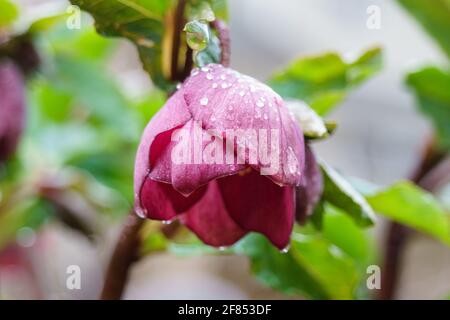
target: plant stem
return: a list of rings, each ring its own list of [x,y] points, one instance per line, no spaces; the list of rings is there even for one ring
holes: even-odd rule
[[[405,226],[396,222],[390,221],[388,226],[385,240],[385,244],[381,284],[381,289],[378,294],[377,298],[383,300],[390,300],[395,297],[396,289],[398,284],[398,280],[401,268],[401,261],[403,257],[403,253],[408,237],[412,230]],[[435,178],[431,178],[431,174],[441,166],[440,162],[445,158],[445,154],[437,149],[434,138],[427,141],[421,158],[417,167],[411,176],[410,180],[425,190],[432,192],[442,181],[439,176],[434,173]],[[447,163],[447,169],[449,170],[450,163]]]
[[[124,226],[113,253],[107,270],[104,285],[100,299],[105,300],[117,300],[121,298],[128,278],[129,270],[130,266],[136,261],[140,243],[139,235],[139,231],[145,220],[140,218],[132,211],[128,217],[125,226]]]

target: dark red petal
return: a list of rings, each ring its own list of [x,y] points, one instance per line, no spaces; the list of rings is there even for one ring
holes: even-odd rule
[[[305,169],[303,173],[302,185],[296,188],[296,218],[298,222],[302,224],[306,221],[307,217],[311,215],[320,199],[323,189],[323,177],[317,162],[311,148],[307,145],[305,145]]]
[[[172,185],[155,181],[151,179],[146,179],[143,186],[140,197],[143,209],[142,214],[149,218],[157,220],[172,220],[176,215],[185,211],[192,207],[204,194],[207,188],[206,186],[198,189],[188,197],[183,196],[180,193],[173,189]]]
[[[245,230],[259,232],[267,236],[272,243],[280,249],[287,247],[289,243],[294,220],[294,187],[280,187],[267,178],[252,170],[252,171],[243,175],[238,174],[217,180],[220,188],[225,205],[230,215],[237,224]]]
[[[198,202],[180,218],[182,223],[186,225],[191,230],[205,243],[215,247],[228,246],[233,244],[244,236],[247,233],[239,227],[228,214],[226,209],[219,189],[216,181],[213,181],[208,184],[208,189],[202,199]]]

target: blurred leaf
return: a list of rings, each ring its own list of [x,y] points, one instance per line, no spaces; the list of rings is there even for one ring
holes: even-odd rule
[[[9,210],[0,212],[0,250],[12,242],[16,240],[16,234],[18,230],[24,227],[35,229],[44,223],[52,213],[52,209],[48,202],[35,197],[29,197],[17,203]]]
[[[56,65],[55,73],[51,75],[52,85],[68,93],[73,94],[80,106],[90,113],[88,115],[94,122],[98,122],[109,125],[111,130],[117,132],[121,137],[131,140],[135,139],[138,135],[138,129],[133,124],[136,122],[125,98],[120,92],[115,84],[104,70],[94,63],[88,61],[77,59],[73,59],[64,55],[57,55],[54,60]]]
[[[15,5],[9,0],[0,0],[0,28],[8,26],[16,19],[18,15],[18,11]]]
[[[436,40],[447,55],[450,58],[450,4],[450,0],[398,0],[399,3],[413,16],[419,21],[424,29]]]
[[[359,226],[368,226],[372,225],[375,219],[375,215],[372,209],[363,196],[356,191],[348,181],[347,181],[332,168],[322,161],[320,164],[324,179],[324,189],[322,197],[322,201],[326,201],[341,209],[352,217]]]
[[[258,234],[251,234],[234,246],[234,252],[248,256],[251,260],[252,271],[258,279],[267,285],[288,294],[299,294],[311,299],[353,299],[360,277],[360,273],[354,261],[342,251],[318,233],[294,231],[289,252],[283,253],[274,248],[266,238]]]
[[[419,105],[421,111],[431,119],[437,132],[441,146],[450,150],[450,70],[442,70],[435,67],[427,67],[418,71],[410,73],[407,78],[407,83],[415,92]]]
[[[450,215],[444,211],[440,205],[431,194],[426,192],[409,182],[400,182],[388,188],[372,195],[367,196],[367,199],[375,211],[397,222],[401,223],[437,238],[448,245],[450,245]]]
[[[95,1],[83,0],[71,0],[71,3],[90,13],[95,20],[95,25],[99,33],[105,36],[124,37],[132,41],[137,47],[145,69],[151,76],[154,83],[162,88],[168,88],[172,86],[165,78],[162,72],[162,44],[164,29],[163,21],[165,13],[174,1],[170,0],[128,0],[124,1],[106,0]]]
[[[65,13],[61,14],[42,18],[33,22],[29,28],[28,31],[30,33],[35,33],[46,32],[50,30],[54,27],[59,23],[66,20],[69,16],[69,14]]]
[[[356,59],[350,62],[346,62],[337,53],[329,53],[321,55],[301,58],[295,61],[284,70],[275,74],[269,81],[272,88],[285,98],[292,98],[302,100],[306,102],[320,115],[324,115],[330,111],[337,104],[341,102],[352,88],[376,74],[381,68],[381,48],[374,48],[368,50]]]

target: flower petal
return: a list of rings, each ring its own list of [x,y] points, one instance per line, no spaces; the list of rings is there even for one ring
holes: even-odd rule
[[[294,219],[294,189],[291,187],[280,187],[267,178],[252,170],[248,173],[235,175],[217,180],[226,207],[230,215],[237,224],[245,230],[259,232],[267,236],[271,242],[281,250],[288,246],[293,225]]]
[[[306,144],[305,151],[305,168],[303,178],[302,185],[296,188],[296,218],[298,222],[302,224],[306,222],[306,218],[312,214],[321,197],[323,189],[323,177],[315,157],[310,147]]]
[[[228,214],[226,209],[219,189],[216,181],[212,181],[208,184],[208,188],[203,198],[192,207],[184,214],[180,218],[181,222],[197,235],[203,242],[212,246],[220,247],[223,246],[230,246],[243,237],[247,232],[240,228]]]
[[[142,212],[138,212],[138,214],[156,220],[164,220],[166,221],[171,220],[178,214],[186,211],[190,208],[202,198],[207,188],[206,186],[197,190],[189,196],[185,197],[175,190],[173,188],[170,184],[155,181],[151,179],[146,179],[142,188],[141,193]]]
[[[135,164],[134,182],[135,196],[135,206],[137,211],[142,211],[140,200],[141,189],[150,171],[150,166],[154,164],[163,153],[165,149],[168,136],[170,139],[170,131],[185,124],[192,117],[187,109],[185,101],[182,93],[176,93],[171,97],[163,108],[154,116],[145,129],[137,152]]]
[[[274,150],[275,159],[271,158],[273,166],[272,170],[268,169],[268,161],[258,158],[258,162],[251,166],[260,171],[265,168],[264,172],[275,182],[282,185],[299,185],[301,181],[301,175],[304,165],[304,147],[303,134],[289,112],[280,96],[267,86],[261,82],[220,65],[211,64],[199,70],[195,69],[193,73],[184,83],[181,89],[184,94],[185,100],[194,120],[200,121],[205,130],[214,129],[223,132],[229,129],[240,130],[253,129],[259,134],[260,130],[264,131],[270,139],[266,141],[259,136],[259,147],[264,146],[270,151],[270,141],[278,135],[279,139],[278,150]],[[242,146],[242,143],[236,142]]]

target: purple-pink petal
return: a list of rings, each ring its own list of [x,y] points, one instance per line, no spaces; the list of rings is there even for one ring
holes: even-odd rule
[[[250,172],[246,172],[241,174],[231,176],[217,180],[226,207],[233,220],[243,229],[247,231],[254,231],[264,234],[277,247],[281,250],[288,246],[294,222],[294,187],[282,187],[275,184],[269,179],[250,169]]]

